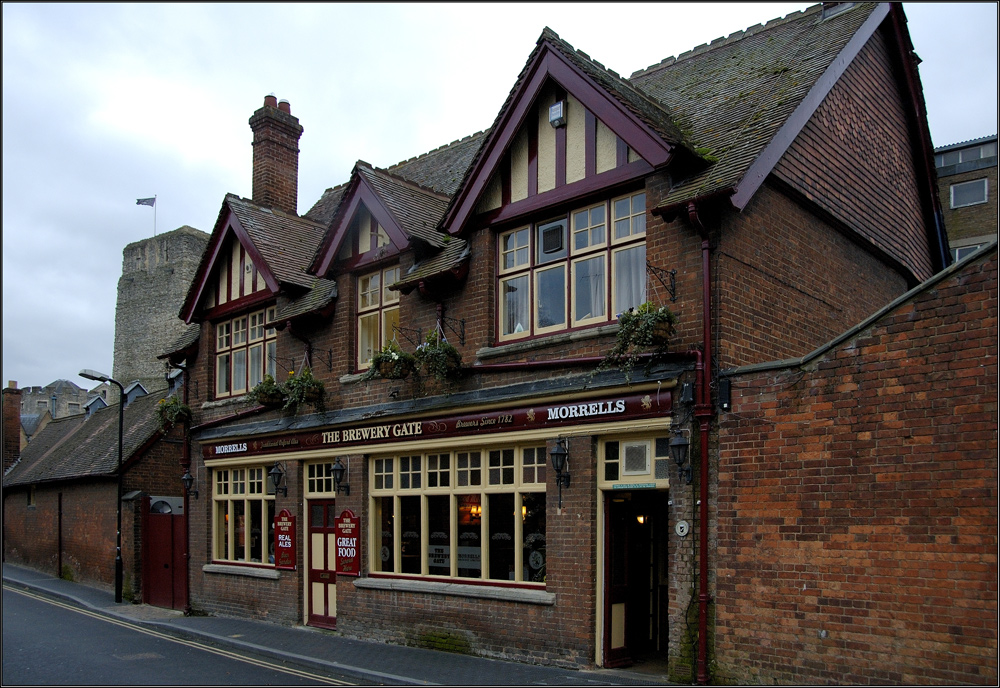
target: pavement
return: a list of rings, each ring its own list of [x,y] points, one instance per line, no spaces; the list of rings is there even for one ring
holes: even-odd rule
[[[91,611],[176,637],[257,656],[263,656],[321,674],[335,672],[365,683],[404,685],[636,685],[668,685],[666,676],[630,670],[606,669],[576,670],[541,666],[347,638],[333,632],[306,626],[287,626],[269,622],[219,616],[185,616],[182,612],[143,604],[115,603],[113,591],[65,580],[31,569],[3,562],[2,575],[5,586],[26,589],[76,604]]]

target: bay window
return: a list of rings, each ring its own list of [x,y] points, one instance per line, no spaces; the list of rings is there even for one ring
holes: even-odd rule
[[[507,446],[450,452],[376,458],[371,462],[372,508],[372,572],[542,584],[545,579],[545,446]]]
[[[645,264],[645,194],[640,192],[575,210],[564,216],[503,232],[498,237],[498,301],[499,341],[506,341],[614,321],[616,314],[645,302],[646,275]]]

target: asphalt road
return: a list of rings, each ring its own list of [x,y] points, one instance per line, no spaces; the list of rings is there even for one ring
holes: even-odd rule
[[[290,685],[356,685],[356,681],[333,675],[325,676],[291,665],[215,647],[199,642],[177,638],[30,592],[5,588],[3,592],[3,644],[2,685]]]

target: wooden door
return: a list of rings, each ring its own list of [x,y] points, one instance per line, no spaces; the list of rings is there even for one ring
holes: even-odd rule
[[[335,520],[337,516],[335,500],[314,500],[309,502],[309,520],[308,531],[309,545],[308,578],[309,582],[308,591],[308,624],[331,629],[336,628]]]
[[[142,551],[143,567],[143,602],[155,606],[183,610],[187,605],[186,563],[184,557],[184,542],[186,527],[186,516],[182,514],[149,512],[147,505],[144,509],[144,534]]]
[[[632,658],[628,642],[629,632],[629,536],[630,530],[628,522],[630,511],[626,495],[605,493],[604,599],[604,667],[631,666]]]

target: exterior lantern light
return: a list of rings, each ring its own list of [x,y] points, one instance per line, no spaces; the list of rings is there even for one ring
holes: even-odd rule
[[[121,548],[122,514],[122,490],[123,484],[122,465],[123,443],[123,412],[125,401],[124,385],[109,376],[90,369],[82,369],[79,374],[82,378],[105,383],[112,383],[118,387],[120,392],[119,403],[117,475],[117,524],[115,570],[115,603],[122,603],[123,579],[123,564]]]
[[[553,468],[556,473],[556,481],[559,488],[559,508],[562,508],[562,487],[570,487],[570,476],[568,470],[567,460],[568,452],[564,438],[558,438],[556,445],[550,452],[550,458]]]
[[[333,475],[335,490],[335,494],[339,494],[342,490],[348,497],[350,494],[350,486],[347,484],[342,484],[347,469],[338,457],[331,469]]]
[[[671,456],[677,465],[679,470],[679,474],[685,478],[687,484],[691,484],[692,480],[692,470],[689,464],[686,468],[684,466],[687,461],[690,441],[682,434],[678,433],[669,441],[669,449]]]
[[[199,493],[197,489],[192,489],[195,480],[186,466],[183,476],[181,477],[181,481],[184,487],[186,494],[193,495],[197,500]]]
[[[280,492],[287,497],[287,485],[283,487],[280,485],[284,476],[284,472],[279,462],[276,461],[268,473],[275,490],[275,494]]]

